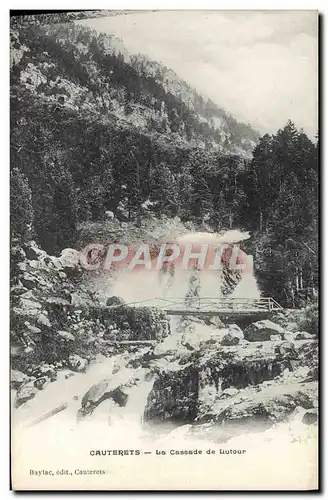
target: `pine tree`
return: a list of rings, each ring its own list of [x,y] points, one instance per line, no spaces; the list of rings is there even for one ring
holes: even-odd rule
[[[136,151],[134,147],[128,154],[125,160],[124,165],[124,171],[126,190],[126,196],[127,202],[126,207],[128,211],[128,219],[138,217],[141,207],[142,202],[141,195],[140,168],[138,161],[136,157]]]
[[[154,212],[160,214],[165,214],[173,216],[177,214],[179,208],[178,191],[178,185],[175,177],[167,165],[163,161],[160,164],[152,168],[150,174],[150,199],[154,204]]]
[[[32,202],[32,193],[27,179],[17,168],[13,168],[10,177],[10,216],[11,236],[23,241],[31,237],[33,229],[33,218],[34,216]]]
[[[192,201],[194,185],[194,178],[191,174],[189,168],[183,167],[181,172],[178,176],[178,187],[179,211],[179,215],[182,220],[188,220],[192,209]]]
[[[205,216],[211,216],[213,212],[213,199],[211,191],[209,187],[205,178],[200,174],[196,179],[194,184],[193,197],[192,199],[193,203],[193,212],[195,217],[200,219],[204,221]]]

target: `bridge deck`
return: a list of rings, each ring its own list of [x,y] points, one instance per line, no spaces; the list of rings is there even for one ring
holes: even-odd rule
[[[181,316],[202,316],[206,317],[221,316],[229,317],[230,316],[234,316],[257,315],[265,315],[269,311],[259,310],[217,310],[219,309],[212,310],[190,309],[163,309],[169,315],[176,316],[174,315]]]
[[[269,312],[283,309],[274,299],[270,298],[253,299],[243,298],[217,298],[207,297],[201,298],[195,297],[179,298],[160,298],[131,303],[127,305],[134,307],[138,307],[142,306],[159,308],[163,310],[169,315],[189,315],[208,317],[217,316],[232,317],[245,316],[264,316]]]

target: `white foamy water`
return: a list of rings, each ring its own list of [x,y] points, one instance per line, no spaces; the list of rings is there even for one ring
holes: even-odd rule
[[[143,269],[137,269],[129,270],[125,268],[120,271],[108,294],[120,296],[127,302],[135,302],[150,301],[148,305],[156,305],[155,299],[165,299],[178,298],[183,299],[188,291],[191,270],[183,269],[181,265],[175,266],[175,273],[172,279],[168,273],[161,276],[158,271]],[[231,230],[221,234],[201,232],[197,233],[190,233],[180,236],[176,236],[174,240],[176,244],[183,246],[190,244],[196,245],[210,245],[213,247],[228,244],[238,243],[249,238],[249,233],[236,230]],[[210,270],[205,268],[199,271],[200,289],[199,298],[209,297],[212,298],[221,297],[220,282],[223,278],[221,270]],[[248,266],[248,271],[243,274],[240,281],[230,297],[237,298],[241,298],[260,299],[260,293],[254,276],[252,271],[253,267],[253,260],[252,256],[247,256]]]
[[[97,362],[92,364],[86,374],[78,374],[68,379],[62,378],[50,384],[25,406],[13,411],[12,453],[13,457],[13,472],[18,471],[17,476],[22,487],[28,483],[29,488],[62,489],[110,489],[121,488],[178,489],[204,487],[204,478],[208,488],[253,488],[295,488],[306,489],[316,484],[317,464],[317,427],[303,425],[299,420],[277,425],[263,432],[242,434],[229,439],[223,443],[217,441],[215,429],[208,432],[206,426],[195,431],[193,425],[149,426],[143,422],[144,409],[155,380],[146,378],[147,368],[129,368],[125,366],[131,354],[106,358],[100,355]],[[111,381],[112,389],[133,380],[137,383],[123,390],[129,395],[126,407],[121,407],[110,400],[105,400],[89,416],[78,422],[77,413],[83,396],[90,387],[105,378]],[[163,352],[180,352],[182,334],[177,330],[181,318],[173,317],[171,323],[172,335],[168,336],[159,346]],[[64,402],[68,403],[67,409],[31,427],[25,425]],[[73,471],[71,475],[31,477],[30,470]],[[105,470],[104,477],[76,475],[75,470]],[[164,357],[160,361],[162,368],[173,370],[182,369],[177,361],[170,361]],[[195,323],[194,336],[201,338],[204,327],[208,332],[210,327]],[[177,450],[193,451],[190,455],[176,455]],[[128,452],[134,454],[119,456],[117,450]],[[233,455],[225,454],[227,450],[235,450]],[[222,429],[217,429],[222,441]],[[233,474],[233,470],[238,471],[238,478]],[[96,456],[95,451],[105,454]],[[111,455],[107,455],[107,450],[112,450]]]
[[[156,426],[156,431],[143,426],[142,417],[147,398],[154,382],[145,380],[131,389],[126,407],[119,407],[107,399],[89,417],[78,423],[76,419],[76,412],[80,404],[72,398],[79,390],[81,396],[94,383],[108,373],[111,364],[107,359],[97,367],[93,366],[87,374],[76,377],[75,384],[68,387],[69,380],[54,382],[43,391],[44,396],[31,401],[29,417],[39,415],[46,408],[54,407],[56,403],[65,399],[70,401],[68,409],[30,428],[13,426],[12,441],[13,473],[16,478],[16,488],[21,487],[52,489],[110,489],[121,488],[142,489],[229,488],[276,489],[293,488],[305,489],[315,486],[317,478],[317,436],[315,427],[306,427],[298,421],[278,425],[264,432],[239,435],[223,443],[217,443],[213,431],[208,439],[205,430],[195,434],[191,425],[162,429]],[[30,470],[72,471],[69,475],[35,477],[30,475]],[[104,476],[82,475],[78,471],[96,469],[105,471]],[[134,454],[125,456],[113,455],[113,449]],[[115,384],[125,378],[118,372],[114,377]],[[176,455],[177,450],[192,451],[190,455]],[[135,375],[144,375],[144,370],[136,370]],[[233,455],[223,453],[228,450],[235,450]],[[96,457],[96,451],[103,454]]]

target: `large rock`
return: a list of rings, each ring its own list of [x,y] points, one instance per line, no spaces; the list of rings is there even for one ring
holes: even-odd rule
[[[217,328],[225,328],[225,326],[224,324],[219,317],[220,316],[213,316],[208,322]]]
[[[68,248],[64,249],[61,253],[61,255],[58,260],[59,260],[60,264],[65,268],[73,268],[78,266],[79,265],[80,257],[80,252],[74,249]]]
[[[63,340],[68,341],[74,341],[75,339],[74,335],[72,333],[65,331],[60,330],[60,331],[57,332],[58,334]]]
[[[302,419],[302,422],[307,425],[310,425],[317,422],[318,418],[318,413],[316,409],[312,409],[314,410],[310,410],[306,411]]]
[[[19,246],[16,246],[11,248],[10,253],[11,258],[11,262],[14,263],[24,262],[26,258],[26,254],[23,249]]]
[[[113,389],[109,380],[104,379],[104,380],[98,383],[93,385],[85,394],[82,399],[81,406],[78,412],[78,417],[82,417],[87,415],[93,412],[101,403],[107,399],[111,399],[120,406],[125,406],[129,397],[125,394],[121,387]]]
[[[69,368],[70,368],[74,371],[81,372],[85,371],[86,368],[88,363],[87,360],[86,360],[75,354],[74,355],[70,355],[69,360]]]
[[[297,340],[304,340],[315,339],[316,337],[316,335],[315,334],[311,334],[307,332],[302,331],[298,331],[294,333],[294,339]]]
[[[55,381],[57,377],[57,373],[53,366],[50,365],[46,363],[43,363],[33,371],[33,375],[38,378],[41,378],[46,377],[50,379],[48,380]]]
[[[25,272],[20,278],[20,280],[25,288],[31,290],[35,288],[38,282],[36,278],[30,274]]]
[[[282,327],[275,323],[269,320],[263,320],[257,322],[250,325],[245,329],[244,334],[245,339],[251,342],[258,341],[269,341],[272,334],[273,335],[283,335],[284,331]]]
[[[116,296],[111,296],[113,297],[109,297],[106,301],[106,306],[116,306],[125,304],[125,300],[120,297]]]
[[[20,301],[20,307],[24,310],[29,314],[31,314],[32,311],[34,315],[38,313],[36,311],[42,308],[41,304],[39,302],[30,300],[25,298],[21,298]]]
[[[300,387],[297,383],[276,384],[262,386],[260,390],[247,396],[242,396],[242,391],[234,395],[227,399],[221,399],[217,400],[206,416],[202,415],[199,421],[217,423],[221,424],[225,431],[232,431],[231,435],[246,432],[251,430],[258,431],[262,425],[269,428],[273,423],[283,421],[293,414],[298,407],[302,407],[306,410],[312,410],[315,397],[315,391],[312,383],[304,385]]]
[[[30,333],[33,334],[37,334],[41,333],[41,329],[32,325],[28,322],[26,320],[25,325]]]
[[[225,346],[229,346],[238,345],[240,341],[240,337],[232,333],[225,334],[221,342],[221,345]]]
[[[240,340],[244,338],[244,335],[242,329],[236,324],[231,324],[227,325],[229,332],[229,333],[233,335],[238,337]]]
[[[18,391],[17,392],[15,402],[15,407],[17,408],[28,401],[34,398],[38,391],[39,390],[35,387],[33,382],[29,382],[29,383],[22,385]]]
[[[44,259],[47,255],[47,253],[39,248],[35,241],[28,241],[24,246],[24,251],[27,259],[31,261]]]
[[[228,387],[230,388],[226,388],[222,393],[221,392],[220,399],[224,399],[228,397],[236,396],[240,391],[237,389],[233,387]]]
[[[50,383],[50,382],[49,378],[44,376],[45,377],[41,377],[34,381],[34,386],[39,390],[45,389],[43,388]]]
[[[17,370],[11,370],[11,384],[12,388],[16,389],[16,391],[20,387],[25,383],[27,382],[28,378],[28,376],[21,372]]]
[[[199,372],[196,368],[191,367],[185,370],[174,371],[160,374],[155,381],[152,389],[148,396],[147,403],[144,414],[144,419],[157,422],[170,420],[181,423],[190,422],[196,418],[198,407],[199,379]]]
[[[270,340],[274,342],[279,341],[283,340],[282,339],[282,336],[280,335],[271,335],[270,338]]]
[[[46,314],[42,313],[38,315],[36,319],[37,324],[44,327],[51,328],[52,325],[51,324]]]

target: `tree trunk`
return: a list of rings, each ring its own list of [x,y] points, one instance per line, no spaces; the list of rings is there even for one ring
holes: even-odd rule
[[[303,276],[302,267],[299,271],[300,288],[302,291],[303,287]]]
[[[295,280],[296,291],[298,292],[299,290],[299,273],[298,275],[299,271],[297,267],[296,269]]]
[[[263,223],[263,216],[262,211],[260,208],[260,212],[259,225],[259,230],[262,231]]]

